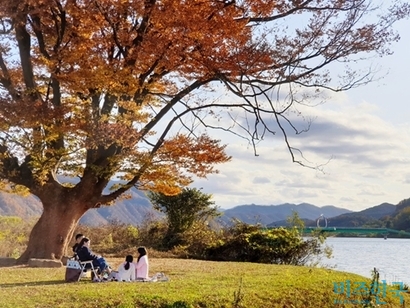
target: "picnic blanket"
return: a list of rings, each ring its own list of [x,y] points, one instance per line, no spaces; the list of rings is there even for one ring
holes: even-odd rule
[[[160,273],[156,273],[155,275],[148,279],[143,279],[140,281],[147,282],[167,282],[169,281],[169,277],[168,277],[162,272],[158,272]],[[138,281],[138,280],[139,279],[135,280]]]
[[[128,282],[167,282],[170,280],[168,276],[164,275],[166,274],[162,272],[158,272],[151,277],[147,279],[141,278],[137,278],[136,280],[130,281]],[[102,281],[119,281],[118,278],[118,272],[114,271],[112,271],[109,277]]]

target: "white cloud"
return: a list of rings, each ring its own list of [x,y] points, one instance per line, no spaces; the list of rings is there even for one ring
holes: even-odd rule
[[[219,166],[220,174],[209,176],[208,180],[198,180],[193,185],[204,187],[205,192],[212,193],[217,204],[223,208],[252,203],[266,205],[285,203],[295,203],[308,202],[318,206],[331,205],[348,208],[352,210],[359,210],[386,202],[395,204],[407,197],[408,185],[410,181],[410,151],[410,127],[394,126],[372,113],[379,109],[367,102],[354,106],[332,105],[332,109],[321,106],[307,110],[315,119],[309,132],[296,136],[290,136],[291,145],[302,150],[304,155],[312,165],[328,163],[323,166],[323,172],[303,167],[291,162],[291,158],[280,136],[269,137],[257,146],[259,156],[255,157],[252,150],[240,138],[238,141],[231,137],[227,152],[234,157],[230,163]],[[272,142],[273,138],[279,139]]]
[[[408,173],[403,176],[401,176],[403,182],[407,184],[410,184],[410,173]]]
[[[254,184],[264,184],[271,183],[271,181],[266,177],[255,177],[252,182]]]

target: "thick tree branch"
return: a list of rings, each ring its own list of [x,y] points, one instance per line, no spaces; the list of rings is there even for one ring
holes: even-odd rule
[[[98,202],[103,204],[108,203],[114,200],[136,184],[144,173],[149,167],[151,165],[151,161],[154,156],[165,140],[165,138],[172,126],[179,117],[175,117],[169,121],[166,127],[154,146],[150,151],[149,157],[146,161],[138,170],[133,178],[120,188],[113,192],[107,195],[102,195]],[[162,117],[166,115],[171,110],[173,106],[179,102],[187,95],[193,91],[197,89],[203,85],[209,83],[212,79],[201,81],[196,81],[186,88],[178,93],[164,108],[142,129],[140,137],[142,139],[146,134],[152,130],[154,126],[158,124]]]

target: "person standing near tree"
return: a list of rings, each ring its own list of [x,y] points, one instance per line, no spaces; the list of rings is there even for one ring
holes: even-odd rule
[[[138,251],[139,254],[136,265],[136,279],[139,280],[144,280],[149,279],[148,272],[149,274],[149,263],[146,248],[144,247],[138,247],[137,251]]]

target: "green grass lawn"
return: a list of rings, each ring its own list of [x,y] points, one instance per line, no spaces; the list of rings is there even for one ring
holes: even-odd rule
[[[76,283],[64,283],[65,268],[55,269],[46,268],[6,267],[0,268],[0,308],[16,307],[63,308],[136,307],[172,307],[176,308],[191,307],[261,307],[265,308],[274,307],[316,308],[337,307],[363,307],[363,304],[356,304],[364,300],[364,295],[352,294],[349,298],[345,292],[334,293],[334,282],[338,285],[350,280],[352,293],[359,282],[370,281],[358,275],[340,272],[328,269],[262,264],[227,262],[213,262],[193,260],[150,258],[150,274],[163,271],[171,280],[167,282],[115,282],[93,283],[88,278]],[[401,307],[400,298],[390,285],[386,290],[380,293],[379,302],[387,302],[378,307]],[[115,269],[122,260],[111,258],[110,262]],[[410,303],[410,297],[403,293],[406,302]]]

